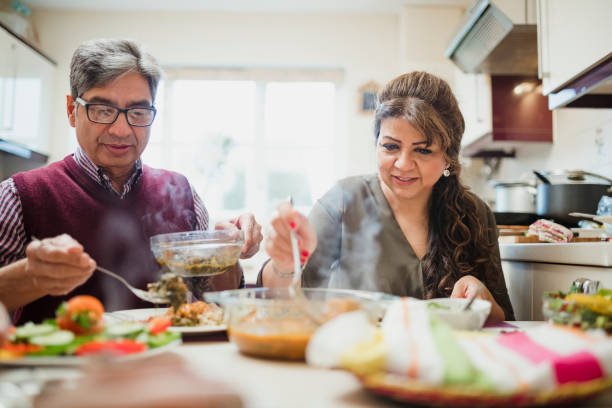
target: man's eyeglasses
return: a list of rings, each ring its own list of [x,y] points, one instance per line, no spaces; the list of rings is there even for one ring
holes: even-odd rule
[[[131,108],[123,109],[110,105],[95,103],[89,103],[77,96],[76,102],[85,107],[86,111],[87,117],[91,122],[102,124],[111,124],[116,121],[120,113],[124,113],[127,121],[129,125],[139,127],[146,127],[152,124],[156,115],[156,107],[144,108]]]

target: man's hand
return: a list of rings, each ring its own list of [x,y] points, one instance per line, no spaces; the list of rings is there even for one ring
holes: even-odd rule
[[[491,302],[492,307],[489,316],[489,320],[503,321],[505,317],[505,314],[501,308],[497,303],[489,290],[482,282],[473,276],[467,275],[458,280],[455,284],[450,297],[453,298],[468,298],[474,294],[479,292],[476,298],[482,299]]]
[[[244,232],[244,239],[245,241],[240,256],[241,259],[246,259],[251,257],[257,253],[263,238],[261,225],[257,223],[253,214],[247,213],[241,215],[237,218],[226,221],[218,222],[215,226],[215,230],[236,228]]]
[[[83,246],[66,233],[56,237],[39,240],[34,240],[26,247],[26,263],[25,268],[26,276],[30,279],[34,288],[47,294],[54,295],[63,295],[68,293],[85,282],[92,274],[96,266],[95,261],[83,250]]]

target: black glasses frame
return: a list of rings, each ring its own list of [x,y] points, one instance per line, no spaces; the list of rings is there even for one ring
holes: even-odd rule
[[[155,107],[150,107],[146,108],[144,107],[128,108],[124,109],[111,105],[99,103],[90,103],[85,101],[81,98],[77,96],[76,102],[85,107],[88,120],[94,123],[103,124],[113,124],[118,118],[121,113],[124,114],[127,122],[130,126],[139,127],[148,127],[152,125],[154,120],[156,116],[157,111]],[[90,106],[103,106],[112,108],[117,110],[117,113],[112,121],[106,122],[102,122],[91,119],[89,113]],[[153,116],[149,124],[145,125],[140,125],[131,123],[127,112],[134,110],[148,110],[152,112]]]

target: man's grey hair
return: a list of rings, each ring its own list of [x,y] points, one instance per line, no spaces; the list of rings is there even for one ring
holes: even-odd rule
[[[124,74],[134,72],[141,74],[148,83],[153,101],[155,100],[157,87],[162,74],[162,68],[154,57],[143,49],[139,44],[131,40],[115,39],[99,39],[85,42],[76,49],[71,60],[70,73],[70,80],[71,94],[73,99],[80,97],[88,90],[94,87],[103,86]]]

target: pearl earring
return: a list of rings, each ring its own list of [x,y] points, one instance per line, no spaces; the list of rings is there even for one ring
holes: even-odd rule
[[[450,176],[450,172],[449,168],[446,168],[443,172],[443,176],[445,177],[449,177]]]

